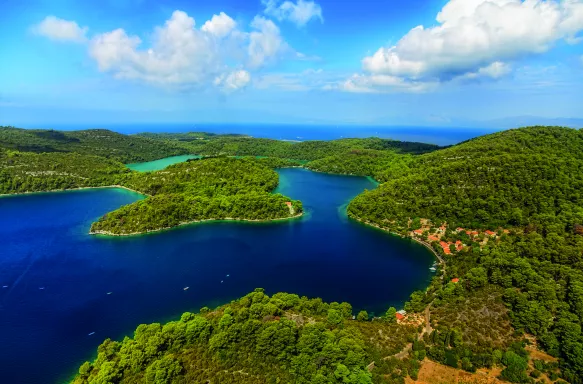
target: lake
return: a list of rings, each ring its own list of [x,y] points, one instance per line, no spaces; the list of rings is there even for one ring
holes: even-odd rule
[[[148,172],[160,170],[165,168],[170,165],[186,161],[190,159],[198,159],[202,156],[194,155],[179,155],[165,158],[153,161],[141,163],[136,163],[126,164],[127,167],[135,171],[144,172]]]
[[[159,233],[129,238],[94,237],[87,234],[91,223],[105,213],[141,198],[138,194],[120,189],[97,189],[0,198],[0,232],[1,236],[0,281],[0,300],[0,376],[5,383],[45,384],[64,381],[72,377],[81,363],[95,356],[97,346],[106,338],[120,339],[131,334],[139,323],[162,322],[177,318],[185,311],[196,311],[203,306],[216,306],[241,296],[258,287],[265,288],[268,294],[284,291],[322,298],[327,301],[349,301],[356,312],[361,309],[382,314],[391,305],[400,307],[412,291],[425,288],[431,277],[429,268],[434,261],[431,253],[420,245],[349,220],[345,213],[345,205],[361,191],[376,186],[367,178],[321,174],[302,169],[282,169],[278,191],[303,202],[307,212],[304,218],[278,223],[244,223],[222,222],[196,224]]]

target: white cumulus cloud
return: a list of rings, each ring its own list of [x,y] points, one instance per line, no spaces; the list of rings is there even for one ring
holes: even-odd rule
[[[101,71],[112,71],[117,78],[141,79],[152,83],[169,84],[200,84],[213,77],[221,68],[220,62],[210,40],[205,33],[194,28],[196,22],[183,11],[175,11],[163,27],[157,27],[154,32],[152,47],[146,50],[138,50],[142,40],[136,36],[129,36],[122,28],[95,36],[90,43],[90,54],[96,61]]]
[[[52,40],[78,42],[85,42],[88,29],[87,27],[81,27],[74,21],[70,21],[58,18],[54,16],[48,16],[38,24],[32,27],[32,31],[37,34],[48,38]]]
[[[225,37],[235,29],[237,24],[234,20],[223,12],[222,11],[219,15],[215,15],[202,26],[201,30],[209,33],[219,38]]]
[[[246,32],[239,30],[236,22],[224,12],[214,16],[197,29],[195,20],[183,11],[175,11],[163,26],[155,28],[150,46],[142,48],[143,41],[137,36],[132,36],[122,29],[96,35],[90,41],[89,52],[101,71],[112,73],[116,78],[135,79],[161,85],[185,87],[213,85],[230,92],[245,87],[251,80],[250,70],[255,70],[275,60],[285,51],[290,49],[283,39],[277,26],[271,21],[260,16],[255,17],[250,26],[252,32]]]
[[[372,73],[381,73],[417,79],[432,77],[446,79],[475,72],[482,68],[486,68],[494,63],[516,59],[523,55],[541,53],[550,49],[556,41],[563,39],[573,41],[583,28],[583,2],[575,0],[450,0],[437,15],[438,26],[429,28],[419,26],[412,29],[393,46],[381,48],[371,56],[364,58],[363,65],[365,70]]]
[[[299,0],[295,3],[289,0],[284,1],[278,0],[262,0],[262,3],[265,7],[264,13],[277,19],[280,21],[284,20],[288,20],[300,27],[304,26],[313,19],[318,19],[323,23],[322,10],[320,5],[312,1]]]

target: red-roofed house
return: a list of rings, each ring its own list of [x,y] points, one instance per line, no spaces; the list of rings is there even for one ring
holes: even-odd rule
[[[464,245],[459,239],[457,242],[456,240],[455,247],[456,245],[456,250],[459,251],[462,249],[463,249]]]
[[[404,319],[406,317],[400,313],[396,312],[398,313],[395,314],[397,321],[400,321]]]
[[[486,235],[491,236],[496,236],[497,234],[498,233],[488,230],[486,230],[485,233]]]
[[[458,233],[464,231],[464,228],[459,227],[457,228],[456,229],[457,234]]]
[[[432,242],[434,241],[438,241],[439,239],[440,238],[434,235],[429,235],[428,237],[428,241]]]
[[[444,233],[445,233],[447,226],[444,224],[438,228],[437,232]]]
[[[454,278],[450,280],[452,281],[450,282],[454,283],[458,283],[459,282],[459,278]]]
[[[478,235],[479,233],[476,231],[467,230],[466,233],[467,235],[474,236],[474,237]]]
[[[292,203],[291,202],[287,202],[285,203],[288,207],[292,207]]]
[[[444,253],[449,255],[450,253],[451,255],[451,251],[449,247],[449,243],[442,241],[441,240],[440,244],[443,249]]]
[[[423,234],[423,230],[421,229],[416,229],[418,230],[414,230],[413,232],[418,235],[422,235]]]

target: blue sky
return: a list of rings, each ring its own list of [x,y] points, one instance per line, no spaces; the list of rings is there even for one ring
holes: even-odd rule
[[[216,0],[212,1],[136,0],[75,1],[71,0],[4,0],[0,6],[0,45],[3,59],[0,65],[0,124],[41,127],[59,124],[104,124],[134,122],[251,123],[293,123],[462,126],[483,125],[487,121],[518,116],[539,116],[543,118],[583,118],[583,0],[366,0],[354,1],[332,0]]]

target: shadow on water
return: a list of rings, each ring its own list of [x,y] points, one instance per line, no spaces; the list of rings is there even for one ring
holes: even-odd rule
[[[277,191],[303,201],[307,214],[301,219],[267,224],[222,222],[204,223],[152,235],[127,238],[99,238],[87,234],[92,221],[107,212],[139,199],[139,195],[119,189],[106,189],[30,195],[0,199],[0,232],[3,236],[0,263],[0,284],[11,287],[0,290],[0,341],[0,375],[2,382],[40,384],[67,380],[80,364],[93,356],[98,345],[106,338],[120,339],[125,335],[130,335],[139,323],[171,321],[185,311],[196,311],[203,306],[215,306],[229,301],[260,287],[271,293],[285,291],[332,301],[348,301],[358,310],[381,313],[390,305],[401,306],[413,290],[425,288],[431,277],[428,269],[433,262],[432,255],[422,246],[387,234],[348,219],[345,213],[345,205],[360,192],[376,186],[365,178],[328,175],[300,169],[282,169]]]

